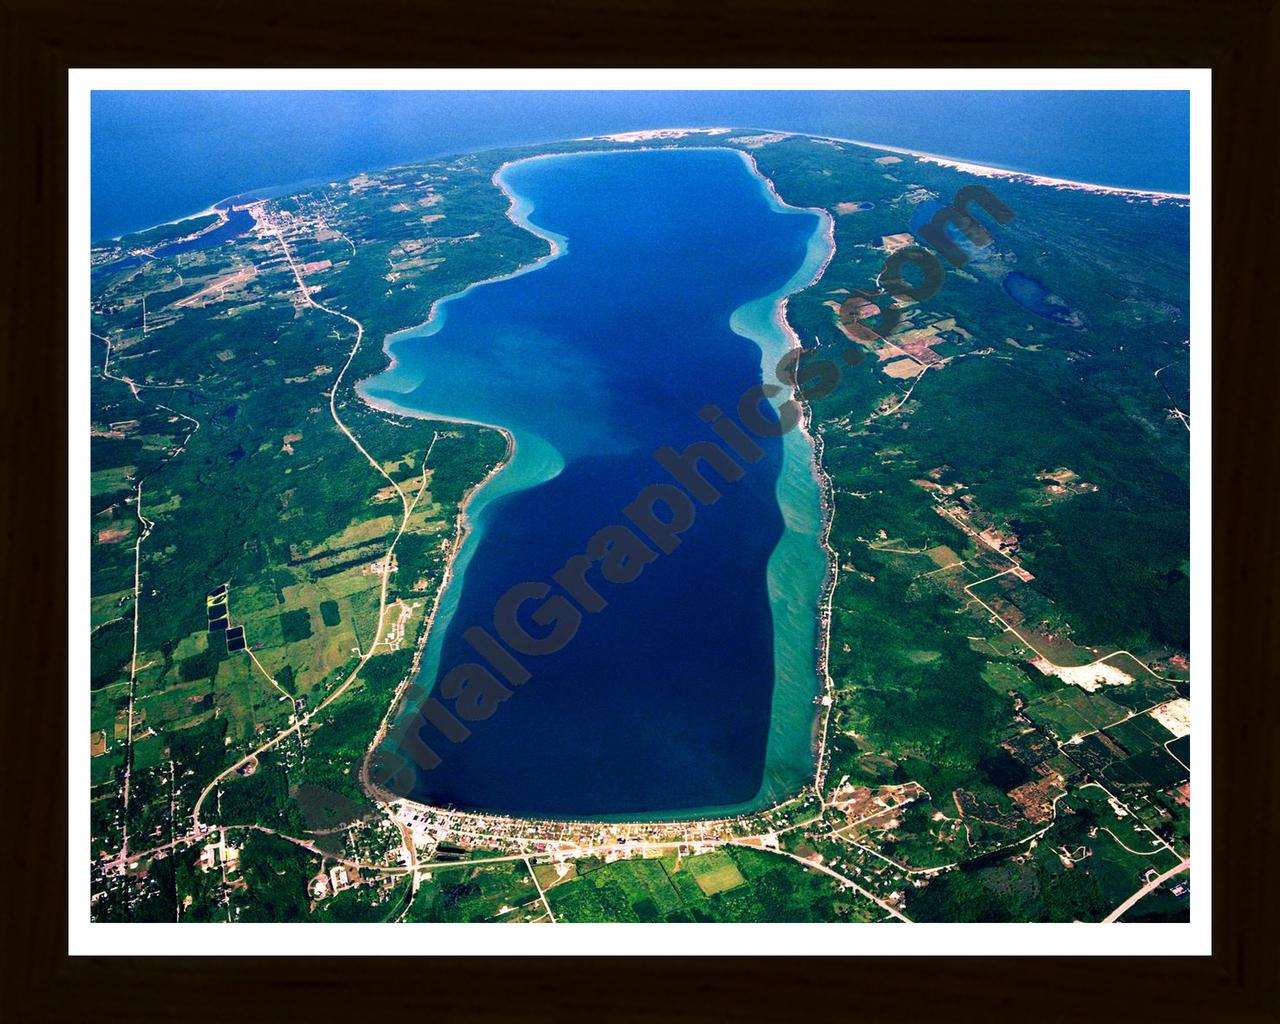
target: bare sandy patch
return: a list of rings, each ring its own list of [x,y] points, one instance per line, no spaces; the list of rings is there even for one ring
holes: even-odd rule
[[[1090,665],[1074,667],[1056,665],[1043,658],[1036,657],[1030,663],[1044,674],[1056,676],[1069,684],[1079,686],[1087,692],[1096,692],[1104,686],[1127,685],[1134,682],[1134,677],[1111,665],[1101,662],[1096,662]]]
[[[750,149],[757,149],[786,139],[788,136],[782,133],[767,133],[765,134],[735,137],[727,141],[746,147]]]
[[[610,141],[627,143],[660,140],[671,140],[699,134],[712,135],[720,135],[727,134],[733,129],[727,128],[672,128],[634,131],[600,136],[598,138]]]
[[[1178,698],[1154,709],[1150,713],[1153,718],[1178,738],[1189,735],[1191,731],[1191,704],[1188,698]]]
[[[921,363],[909,358],[903,358],[886,364],[882,367],[884,374],[896,379],[908,379],[916,377],[923,371],[924,367]]]

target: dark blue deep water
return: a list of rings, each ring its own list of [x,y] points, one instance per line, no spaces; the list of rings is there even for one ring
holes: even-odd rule
[[[492,627],[496,599],[515,583],[546,580],[605,525],[627,522],[621,512],[646,484],[671,480],[651,456],[657,448],[715,438],[696,413],[709,402],[732,411],[743,393],[761,380],[761,348],[729,328],[735,308],[780,289],[802,265],[819,220],[809,212],[778,210],[737,154],[700,151],[609,154],[528,161],[506,169],[504,181],[532,205],[532,224],[567,239],[567,253],[526,274],[478,287],[448,303],[430,332],[394,342],[397,369],[366,384],[367,395],[409,409],[504,425],[515,432],[518,456],[559,474],[492,501],[478,514],[456,606],[421,682],[427,686],[455,666],[478,659],[460,635],[470,626]],[[674,553],[658,557],[632,584],[610,584],[591,574],[608,608],[585,618],[575,638],[558,654],[521,658],[533,677],[456,745],[428,726],[421,737],[444,758],[434,770],[418,772],[416,798],[468,807],[541,815],[637,814],[739,804],[754,798],[762,782],[774,684],[773,627],[765,567],[784,530],[776,489],[783,447],[777,439],[761,443],[768,454],[735,483],[719,483],[722,500],[702,507]],[[531,634],[548,630],[525,620]]]

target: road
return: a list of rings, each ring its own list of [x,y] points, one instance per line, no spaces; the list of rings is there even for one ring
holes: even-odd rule
[[[873,893],[859,885],[851,879],[823,864],[809,860],[789,851],[780,850],[774,851],[795,861],[807,867],[815,869],[836,879],[844,885],[853,889],[876,904],[896,919],[905,923],[913,923],[906,916],[890,904],[881,899]]]
[[[555,924],[557,921],[551,908],[545,892],[537,878],[536,873],[533,868],[532,858],[526,856],[524,860],[547,913],[550,923]]]
[[[134,575],[132,647],[127,705],[126,745],[122,796],[123,802],[121,860],[127,859],[129,810],[131,784],[132,744],[135,710],[140,598],[140,560],[142,544],[149,536],[152,523],[143,516],[142,508],[143,480],[139,480],[136,486],[135,510],[139,525],[139,531],[135,546],[135,571]]]
[[[284,698],[292,703],[293,698],[277,681],[266,669],[257,658],[252,649],[246,646],[245,650],[254,664],[261,672],[274,688],[282,694]]]
[[[915,388],[932,364],[920,364],[924,367],[915,377],[911,385],[901,400],[891,408],[882,412],[874,413],[872,418],[880,418],[892,415],[902,408],[910,398]],[[918,364],[920,360],[915,360]]]
[[[135,711],[138,641],[140,614],[140,564],[142,543],[149,537],[154,524],[142,514],[143,477],[136,482],[135,497],[135,512],[139,525],[139,532],[135,545],[135,571],[134,576],[132,646],[127,706],[127,724],[122,793],[123,812],[122,819],[122,842],[118,860],[122,866],[128,857],[128,827],[131,781],[133,727]],[[110,338],[90,332],[92,336],[105,343],[105,351],[102,372],[103,378],[125,384],[137,402],[146,405],[139,391],[144,388],[175,389],[185,385],[165,384],[140,384],[132,379],[112,373],[109,367],[113,350]],[[185,452],[188,444],[201,425],[197,419],[160,403],[151,403],[155,409],[162,409],[191,423],[192,427],[178,446],[153,472],[157,472],[174,459]]]
[[[1104,919],[1103,923],[1113,923],[1143,898],[1171,878],[1189,869],[1191,864],[1190,858],[1186,858],[1177,865],[1146,884],[1136,892]]]
[[[296,722],[225,769],[209,782],[197,799],[193,809],[193,824],[196,831],[200,831],[200,811],[209,794],[224,780],[255,757],[272,748],[292,734],[301,734],[302,728],[342,695],[356,680],[377,649],[384,632],[390,571],[394,550],[426,488],[425,459],[421,485],[412,499],[368,452],[338,415],[336,398],[343,379],[360,348],[364,332],[362,323],[350,315],[317,302],[312,297],[289,247],[278,227],[272,222],[263,220],[279,242],[305,303],[326,314],[340,318],[353,326],[357,332],[351,350],[329,393],[330,412],[335,424],[371,465],[394,489],[401,499],[403,513],[399,528],[381,561],[381,581],[375,641],[361,655],[358,662],[347,677],[320,703],[300,717]]]

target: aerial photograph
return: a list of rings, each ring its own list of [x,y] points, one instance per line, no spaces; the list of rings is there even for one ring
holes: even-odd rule
[[[88,219],[70,257],[88,283],[89,307],[72,318],[72,371],[87,397],[87,531],[73,547],[88,598],[73,611],[89,677],[73,676],[73,786],[89,835],[72,846],[72,914],[96,923],[838,923],[1191,924],[1192,111],[1187,91],[964,91],[94,90],[88,105]]]

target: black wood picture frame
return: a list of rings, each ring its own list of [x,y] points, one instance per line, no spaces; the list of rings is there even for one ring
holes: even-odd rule
[[[1255,0],[1039,3],[995,1],[977,7],[926,0],[909,5],[757,2],[591,4],[570,0],[459,5],[388,0],[355,5],[322,0],[288,6],[231,0],[215,5],[6,0],[1,4],[4,147],[3,371],[0,380],[5,476],[2,616],[9,655],[0,692],[7,757],[0,882],[6,942],[0,1005],[9,1020],[214,1019],[272,1012],[357,1020],[399,1011],[447,1019],[504,1020],[516,1017],[787,1020],[824,1017],[979,1019],[1276,1020],[1280,1015],[1277,975],[1277,732],[1270,627],[1276,623],[1276,365],[1271,252],[1276,240],[1277,130],[1280,126],[1280,3]],[[1210,957],[850,959],[785,957],[786,948],[760,949],[761,958],[631,959],[359,959],[360,948],[334,949],[334,958],[72,958],[67,955],[67,874],[84,868],[67,857],[66,455],[67,70],[76,67],[502,67],[856,67],[1211,67],[1213,71],[1214,344],[1213,953]],[[1141,926],[1126,926],[1141,954]]]

